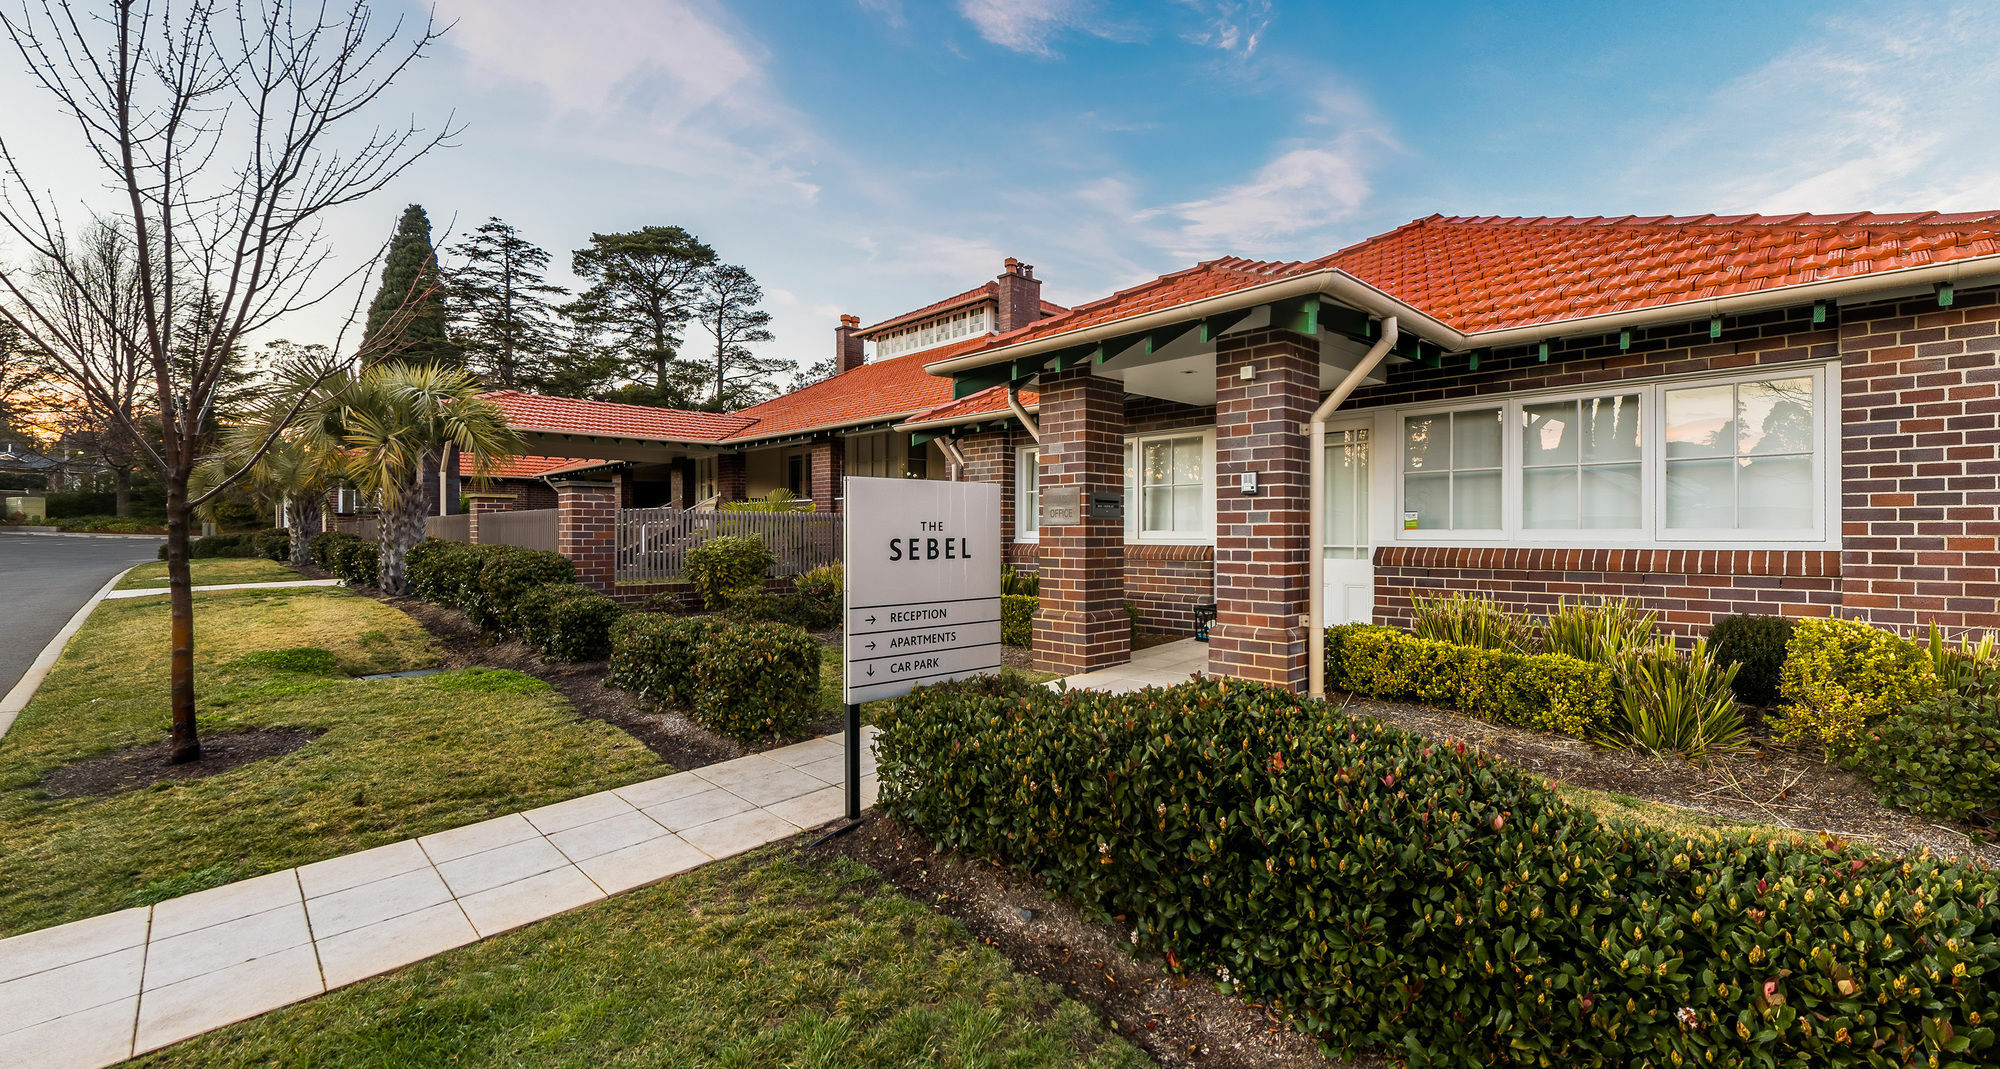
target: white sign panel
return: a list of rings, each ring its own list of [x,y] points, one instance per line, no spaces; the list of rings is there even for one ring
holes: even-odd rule
[[[845,480],[845,702],[853,704],[905,694],[915,686],[998,671],[1000,664],[1001,491],[997,484],[850,477]]]

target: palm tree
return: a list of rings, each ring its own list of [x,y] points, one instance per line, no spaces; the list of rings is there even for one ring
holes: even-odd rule
[[[479,383],[463,369],[432,364],[386,362],[369,367],[354,378],[332,385],[315,425],[315,438],[343,455],[346,479],[382,507],[378,586],[390,595],[407,593],[403,565],[406,552],[424,537],[425,497],[421,483],[426,466],[439,463],[450,447],[473,460],[475,473],[484,477],[501,461],[520,452],[523,443],[498,406],[480,397]]]
[[[275,438],[241,479],[241,484],[266,503],[285,505],[286,525],[290,535],[290,562],[297,567],[306,566],[310,539],[322,529],[325,494],[337,483],[343,461],[339,453],[329,449],[322,438],[289,431]],[[227,436],[228,448],[223,455],[206,460],[190,477],[190,487],[205,489],[226,480],[241,464],[241,457],[265,439],[266,426],[251,422],[232,428]],[[217,498],[196,511],[203,519],[213,521]]]

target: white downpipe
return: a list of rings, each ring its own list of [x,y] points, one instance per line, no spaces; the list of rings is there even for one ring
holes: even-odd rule
[[[938,444],[952,467],[951,481],[961,481],[966,465],[965,457],[955,441],[947,437],[940,437],[933,440]]]
[[[1308,618],[1309,676],[1309,697],[1324,698],[1324,569],[1323,546],[1326,472],[1324,466],[1325,422],[1330,416],[1375,369],[1392,349],[1399,337],[1398,321],[1394,315],[1382,319],[1382,335],[1311,415],[1309,422],[1309,609]]]
[[[1020,401],[1017,386],[1009,383],[1006,394],[1010,410],[1038,445],[1041,441],[1041,433],[1037,423]]]

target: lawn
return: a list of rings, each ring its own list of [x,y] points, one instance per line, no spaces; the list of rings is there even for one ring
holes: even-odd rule
[[[168,608],[160,598],[104,602],[95,611],[0,747],[0,922],[0,936],[66,922],[652,777],[667,770],[640,743],[609,725],[578,719],[555,690],[529,677],[506,671],[467,671],[391,681],[356,681],[347,676],[436,664],[433,640],[407,616],[371,599],[329,587],[208,595],[196,602],[197,678],[203,732],[210,737],[254,727],[291,727],[321,733],[301,749],[213,775],[104,797],[53,798],[37,784],[47,772],[95,753],[164,740]]]
[[[1141,1066],[1151,1062],[1050,985],[1015,974],[1001,954],[973,940],[961,925],[893,892],[872,870],[850,861],[802,855],[781,844],[530,926],[180,1044],[133,1064],[153,1066],[608,1066],[966,1067]]]
[[[299,573],[282,564],[261,558],[204,558],[189,561],[192,582],[195,586],[224,584],[292,581],[304,578]],[[165,561],[140,565],[127,574],[116,589],[166,588],[167,574]]]

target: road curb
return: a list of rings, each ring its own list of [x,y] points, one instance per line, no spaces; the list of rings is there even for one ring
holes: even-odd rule
[[[115,575],[82,606],[77,610],[63,628],[48,643],[13,688],[0,701],[0,742],[4,739],[19,714],[30,701],[52,668],[69,640],[74,636],[97,605],[105,599],[122,579],[139,565],[133,565]]]

